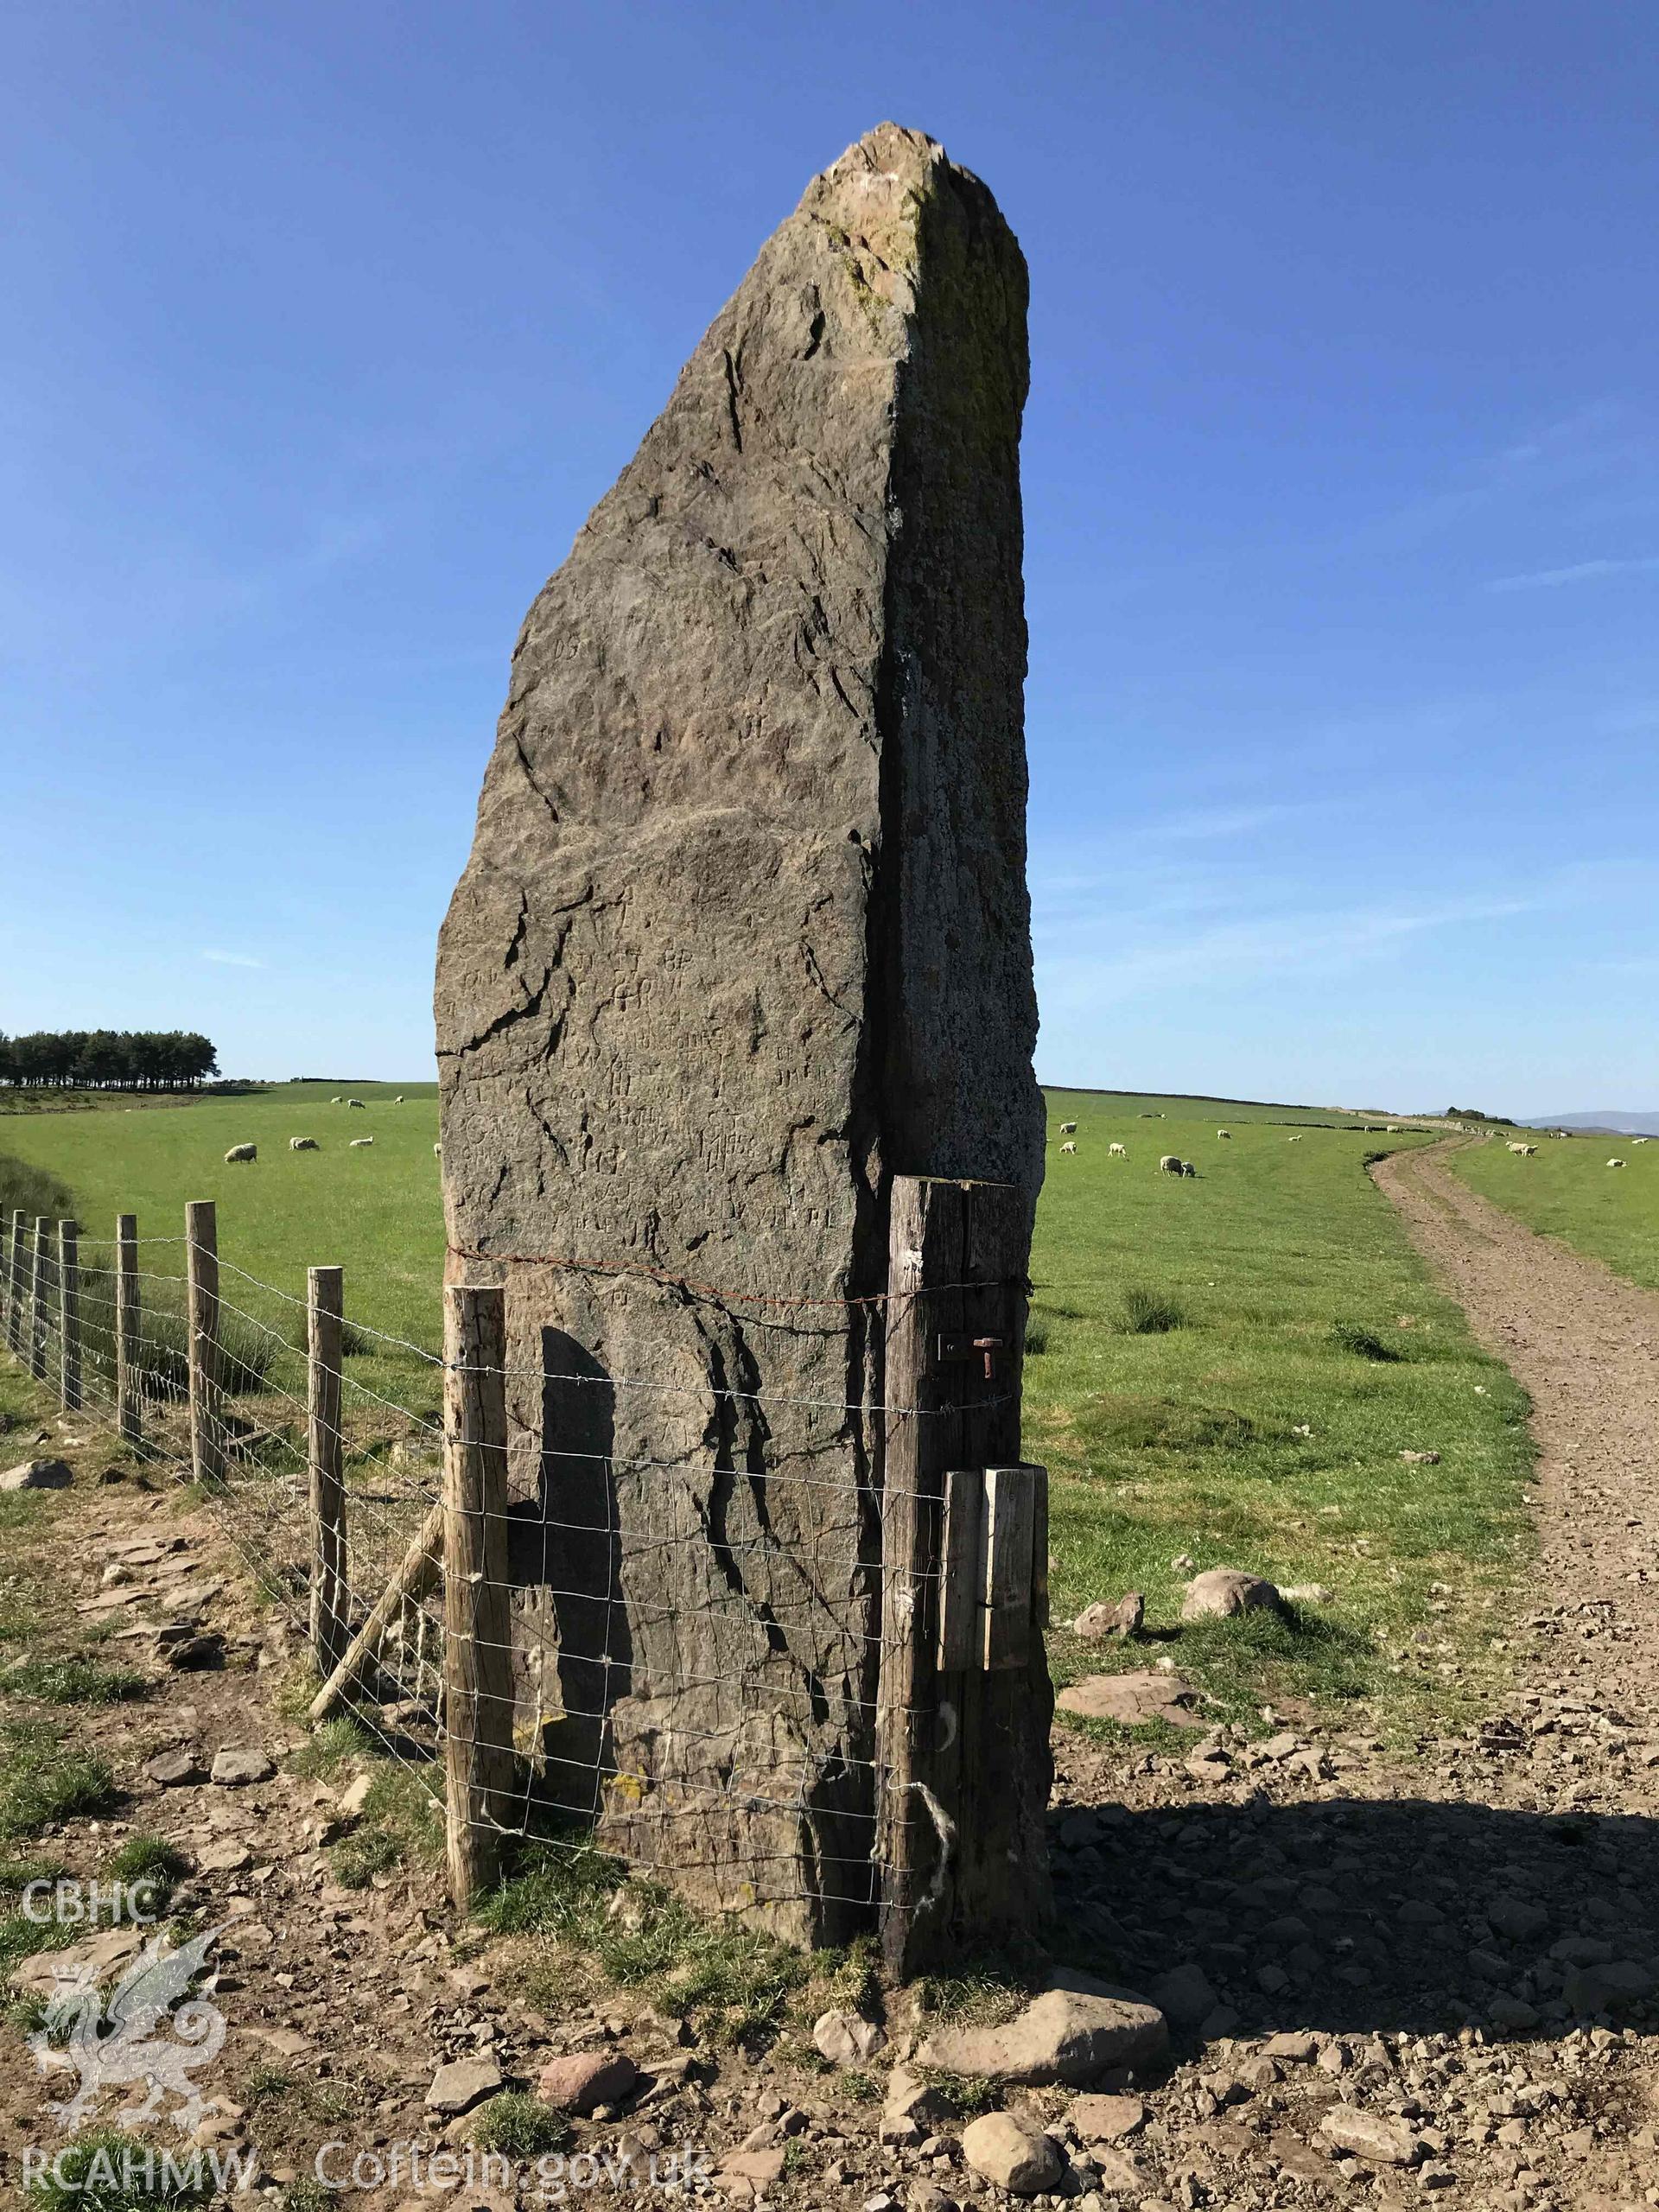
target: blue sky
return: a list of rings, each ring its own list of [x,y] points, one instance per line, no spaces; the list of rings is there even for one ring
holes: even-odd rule
[[[1033,378],[1026,441],[1033,880],[1046,1079],[1326,1102],[1525,1109],[1659,1106],[1652,1005],[1659,974],[1659,398],[1652,334],[1659,60],[1644,6],[1191,0],[1111,6],[667,6],[21,3],[0,32],[0,742],[7,896],[0,903],[0,1026],[200,1026],[238,1073],[425,1073],[433,935],[461,865],[518,622],[665,397],[680,363],[811,174],[883,116],[931,130],[996,191],[1032,264]]]

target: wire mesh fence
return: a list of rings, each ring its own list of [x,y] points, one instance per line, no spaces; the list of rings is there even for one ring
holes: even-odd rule
[[[609,1372],[569,1335],[549,1330],[539,1365],[511,1364],[505,1320],[512,1254],[491,1263],[508,1281],[450,1287],[442,1354],[346,1318],[339,1269],[312,1269],[302,1294],[262,1281],[219,1257],[213,1209],[193,1206],[184,1236],[140,1236],[128,1217],[107,1241],[14,1213],[0,1270],[6,1346],[66,1407],[107,1424],[141,1458],[194,1477],[230,1538],[317,1656],[314,1719],[348,1712],[383,1752],[416,1775],[445,1820],[452,1890],[464,1902],[497,1878],[504,1840],[531,1834],[578,1851],[596,1843],[695,1899],[808,1940],[890,1919],[901,1956],[912,1930],[968,1880],[963,1815],[1001,1835],[1012,1789],[1022,1846],[1041,1851],[1015,1738],[1047,1738],[1047,1682],[1039,1637],[1046,1557],[1045,1484],[1017,1459],[1023,1283],[993,1268],[983,1281],[916,1278],[868,1300],[753,1299],[754,1306],[793,1306],[788,1326],[842,1328],[855,1301],[880,1351],[844,1399],[762,1389],[751,1375]],[[1003,1849],[995,1907],[966,1899],[954,1922],[1027,1923],[1041,1903],[1042,1868],[1010,1869]]]

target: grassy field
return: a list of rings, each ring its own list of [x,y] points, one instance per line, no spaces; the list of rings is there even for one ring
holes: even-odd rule
[[[1472,1189],[1505,1208],[1528,1224],[1602,1261],[1620,1274],[1648,1287],[1659,1288],[1659,1141],[1641,1145],[1630,1137],[1602,1135],[1554,1140],[1522,1130],[1519,1136],[1538,1144],[1537,1155],[1529,1159],[1510,1154],[1500,1139],[1452,1154],[1449,1165]],[[1624,1170],[1610,1171],[1605,1164],[1611,1157],[1625,1160]]]
[[[1273,1109],[1145,1101],[1057,1092],[1049,1095],[1051,1144],[1033,1263],[1038,1354],[1027,1365],[1027,1452],[1052,1469],[1055,1618],[1138,1587],[1147,1598],[1148,1625],[1173,1629],[1188,1560],[1259,1571],[1281,1584],[1321,1583],[1335,1593],[1287,1630],[1267,1617],[1183,1633],[1166,1648],[1238,1710],[1261,1694],[1351,1696],[1377,1692],[1402,1719],[1423,1700],[1452,1706],[1478,1679],[1492,1599],[1519,1564],[1526,1538],[1521,1497],[1531,1460],[1523,1394],[1470,1337],[1459,1310],[1437,1292],[1363,1165],[1369,1154],[1431,1140],[1408,1133],[1380,1139]],[[1061,1635],[1054,1645],[1059,1676],[1101,1665],[1099,1650]],[[1196,1180],[1157,1173],[1163,1151],[1193,1160]],[[1077,1121],[1076,1156],[1059,1154],[1059,1122]],[[1439,1452],[1438,1465],[1404,1462],[1406,1450]],[[1146,1663],[1114,1645],[1107,1664]]]
[[[216,1200],[225,1300],[291,1336],[296,1315],[229,1272],[238,1268],[292,1298],[303,1298],[308,1265],[344,1265],[347,1313],[357,1322],[435,1351],[439,1345],[443,1253],[436,1086],[359,1084],[341,1094],[363,1099],[365,1111],[329,1103],[339,1086],[292,1083],[255,1096],[167,1107],[34,1115],[0,1122],[0,1210],[73,1211],[88,1248],[111,1237],[118,1212],[137,1213],[141,1239],[181,1238],[186,1200]],[[432,1380],[390,1348],[353,1360],[351,1371],[371,1388],[422,1395],[416,1412],[432,1410]],[[148,1247],[143,1264],[157,1279],[182,1272],[181,1245]],[[260,1154],[253,1166],[226,1164],[226,1150],[252,1141]],[[296,1154],[288,1146],[292,1136],[314,1135],[321,1149]],[[353,1151],[349,1140],[368,1135],[373,1147]],[[154,1294],[163,1302],[173,1294],[158,1279]],[[15,1162],[35,1172],[21,1178]]]
[[[1052,1470],[1056,1619],[1137,1586],[1164,1648],[1240,1716],[1269,1699],[1377,1697],[1397,1717],[1450,1701],[1478,1678],[1493,1598],[1521,1558],[1529,1453],[1522,1397],[1504,1371],[1473,1345],[1457,1308],[1436,1294],[1363,1166],[1370,1154],[1429,1140],[1408,1130],[1385,1137],[1317,1109],[1124,1094],[1051,1092],[1047,1185],[1039,1213],[1027,1451]],[[344,1263],[351,1316],[435,1350],[442,1254],[434,1087],[354,1085],[366,1112],[330,1105],[331,1086],[298,1085],[162,1112],[33,1116],[0,1126],[0,1205],[75,1212],[90,1230],[132,1209],[145,1235],[178,1236],[186,1198],[216,1198],[225,1259],[296,1297],[308,1262]],[[1175,1633],[1185,1558],[1329,1587],[1333,1598],[1291,1616]],[[430,1414],[432,1372],[373,1344],[348,1362],[348,1374]],[[1056,1673],[1147,1662],[1147,1649],[1082,1647],[1064,1632],[1055,1637]],[[227,1274],[226,1296],[292,1330],[295,1319]],[[247,1140],[260,1145],[257,1167],[226,1166],[223,1151]],[[1194,1160],[1193,1179],[1157,1172],[1164,1151]],[[1077,1120],[1077,1155],[1062,1155],[1059,1122]],[[293,1155],[289,1136],[315,1135],[324,1149]],[[1405,1450],[1439,1452],[1434,1465],[1405,1463]],[[352,1153],[347,1138],[367,1133],[375,1147]]]

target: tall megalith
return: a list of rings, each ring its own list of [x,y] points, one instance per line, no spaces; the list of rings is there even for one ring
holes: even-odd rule
[[[450,1274],[507,1285],[518,1744],[537,1786],[695,1894],[810,1941],[838,1937],[863,1918],[870,1898],[879,1590],[882,1321],[889,1180],[895,1173],[1007,1181],[1036,1199],[1043,1147],[1026,875],[1020,421],[1027,384],[1025,264],[989,191],[923,135],[883,124],[813,181],[683,367],[667,405],[524,622],[467,864],[442,931],[436,993]]]

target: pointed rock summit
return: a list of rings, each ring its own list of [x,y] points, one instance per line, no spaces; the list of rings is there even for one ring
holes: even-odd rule
[[[881,1344],[890,1177],[896,1173],[1012,1182],[1034,1204],[1044,1155],[1025,867],[1024,623],[1017,442],[1027,381],[1026,266],[988,190],[924,135],[883,124],[813,181],[683,369],[668,404],[524,621],[467,864],[442,933],[436,991],[450,1277],[508,1287],[518,1741],[547,1795],[594,1815],[617,1846],[700,1897],[816,1942],[861,1924],[870,1899],[880,1545]],[[1039,1840],[1048,1705],[1046,1674],[1033,1688],[1025,1779]]]

